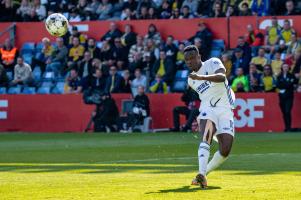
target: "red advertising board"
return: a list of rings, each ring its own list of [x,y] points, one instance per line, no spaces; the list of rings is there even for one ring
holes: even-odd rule
[[[41,132],[80,132],[84,130],[94,106],[83,104],[81,95],[0,95],[0,131],[18,131]],[[238,94],[236,103],[237,107],[235,111],[235,123],[237,132],[264,132],[269,131],[278,132],[284,130],[282,118],[278,103],[278,95],[275,93],[246,93],[244,94]],[[180,99],[181,94],[170,94],[166,95],[156,94],[149,94],[151,111],[151,115],[153,119],[153,128],[167,128],[172,127],[172,109],[176,106],[183,105]],[[301,127],[301,106],[301,95],[299,92],[295,97],[293,112],[293,127]],[[120,111],[122,99],[130,99],[131,96],[127,94],[119,94],[114,96]]]

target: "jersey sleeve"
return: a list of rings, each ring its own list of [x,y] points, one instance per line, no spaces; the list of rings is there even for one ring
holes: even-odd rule
[[[216,58],[212,58],[211,61],[211,67],[212,73],[215,73],[215,71],[222,68],[223,69],[226,71],[226,69],[220,59]]]

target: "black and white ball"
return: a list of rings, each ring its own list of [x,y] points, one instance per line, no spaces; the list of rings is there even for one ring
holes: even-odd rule
[[[58,37],[62,36],[66,34],[68,30],[68,22],[67,18],[63,15],[59,13],[54,13],[50,15],[49,15],[46,20],[45,23],[46,28],[49,33],[54,36]]]

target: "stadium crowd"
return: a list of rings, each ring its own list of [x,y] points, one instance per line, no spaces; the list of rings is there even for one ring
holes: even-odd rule
[[[63,13],[70,21],[75,22],[86,20],[124,20],[147,19],[178,19],[215,17],[244,16],[255,15],[259,16],[280,15],[296,15],[300,13],[301,7],[301,2],[292,0],[263,0],[259,1],[255,0],[171,0],[111,0],[39,0],[1,0],[0,8],[1,12],[0,21],[40,21],[45,19],[45,17],[52,13],[57,12]]]

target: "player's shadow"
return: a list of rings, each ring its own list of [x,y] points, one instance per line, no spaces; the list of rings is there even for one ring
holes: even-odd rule
[[[148,192],[144,194],[164,193],[179,193],[196,192],[201,190],[203,191],[210,190],[214,190],[221,189],[221,187],[215,186],[209,186],[205,189],[200,188],[200,187],[184,186],[183,187],[172,189],[161,190],[154,192]]]

